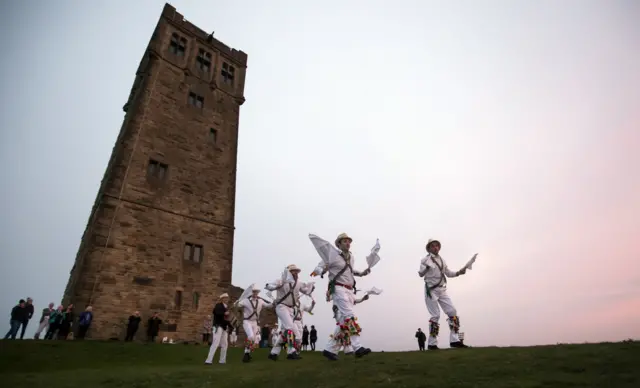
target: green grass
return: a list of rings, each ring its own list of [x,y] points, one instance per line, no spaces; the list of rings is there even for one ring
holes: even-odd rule
[[[254,363],[241,364],[241,349],[230,349],[226,366],[217,364],[217,354],[212,366],[203,365],[208,347],[189,345],[148,345],[112,342],[48,341],[0,341],[0,372],[2,387],[42,387],[53,388],[76,387],[90,388],[107,387],[191,388],[260,387],[298,388],[317,387],[337,388],[410,387],[640,387],[640,342],[507,348],[479,348],[448,350],[435,352],[373,353],[361,359],[342,356],[340,361],[331,363],[325,360],[320,353],[303,353],[303,360],[289,361],[282,357],[277,363],[267,359],[267,349],[260,349],[254,355]]]

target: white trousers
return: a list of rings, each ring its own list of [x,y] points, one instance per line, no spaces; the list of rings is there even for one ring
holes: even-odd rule
[[[276,314],[279,320],[281,329],[284,335],[286,335],[286,331],[290,330],[294,332],[295,336],[295,326],[293,322],[293,308],[288,307],[282,304],[278,304],[275,309]],[[284,343],[281,336],[277,336],[276,342],[271,351],[271,354],[279,354]],[[287,346],[287,353],[291,354],[296,352],[296,349],[292,346]]]
[[[260,331],[257,320],[243,320],[243,328],[246,334],[247,340],[256,344],[259,344],[260,336]],[[250,349],[245,345],[245,353],[250,353]]]
[[[48,330],[49,325],[49,321],[48,316],[43,322],[39,324],[38,328],[35,334],[35,338],[39,338],[41,333],[44,331],[45,335]]]
[[[341,286],[336,286],[335,291],[332,297],[334,305],[336,305],[338,309],[338,313],[340,324],[343,324],[347,318],[354,318],[355,314],[353,308],[355,304],[355,295],[353,291]],[[337,324],[334,333],[334,338],[330,338],[325,347],[325,350],[335,354],[337,354],[341,346],[339,342],[334,339],[340,332],[341,328]],[[360,335],[350,335],[351,346],[356,350],[362,347],[360,340]]]
[[[303,327],[303,323],[302,320],[294,320],[294,331],[296,338],[297,341],[301,342],[302,340]]]
[[[228,344],[228,332],[221,327],[213,327],[212,343],[205,363],[210,364],[212,363],[218,346],[220,347],[220,351],[219,364],[226,364],[226,359]]]
[[[457,312],[449,296],[445,287],[439,287],[430,290],[431,297],[426,294],[426,284],[425,286],[425,303],[430,317],[429,321],[439,324],[440,314],[440,307],[449,318],[457,316]],[[458,334],[454,331],[450,324],[450,342],[458,342],[459,340]],[[437,345],[438,341],[436,336],[429,335],[428,340],[428,345]]]

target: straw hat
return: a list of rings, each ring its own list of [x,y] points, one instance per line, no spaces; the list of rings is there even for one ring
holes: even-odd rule
[[[229,298],[229,295],[226,293],[224,293],[220,295],[219,298],[220,300],[224,298]]]
[[[440,244],[441,247],[442,245],[439,240],[433,239],[429,239],[427,244],[426,245],[426,250],[429,251],[429,248],[431,244],[435,242],[436,243]]]
[[[345,233],[341,233],[336,239],[335,241],[335,245],[338,246],[341,240],[346,239],[350,240],[351,243],[354,240]]]
[[[302,270],[295,265],[296,264],[292,264],[288,266],[287,265],[287,270],[291,272],[295,272],[295,271],[299,272]]]

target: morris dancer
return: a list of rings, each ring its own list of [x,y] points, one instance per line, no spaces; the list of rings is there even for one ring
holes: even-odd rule
[[[303,306],[299,303],[294,309],[294,321],[296,341],[298,349],[301,349],[302,344],[303,324],[303,315],[305,311],[311,315],[316,303],[313,299],[311,305],[305,305]]]
[[[229,295],[227,293],[223,293],[219,298],[218,302],[213,309],[213,334],[212,343],[205,364],[210,365],[212,364],[215,353],[219,345],[220,348],[220,353],[219,364],[225,364],[228,344],[228,328],[230,324],[228,318],[230,313],[227,307],[229,299]]]
[[[329,280],[327,298],[333,300],[340,314],[339,326],[342,331],[342,336],[348,337],[355,350],[356,357],[361,357],[370,353],[370,349],[361,345],[360,338],[361,329],[357,322],[353,309],[355,300],[356,284],[354,276],[366,276],[371,272],[369,268],[362,272],[353,269],[355,259],[349,250],[352,240],[346,233],[342,233],[335,239],[335,246],[340,250],[338,251],[325,241],[314,235],[309,235],[312,242],[323,259],[311,274],[312,277],[329,272]],[[327,344],[323,352],[324,356],[333,362],[339,358],[335,352],[336,340],[331,339]]]
[[[441,245],[439,241],[435,240],[429,240],[426,247],[428,254],[421,260],[420,268],[418,272],[420,277],[424,277],[425,285],[425,301],[427,309],[430,315],[429,327],[428,350],[439,350],[437,338],[439,330],[440,306],[448,318],[450,333],[450,346],[453,348],[464,348],[468,347],[461,342],[458,335],[460,327],[460,320],[449,296],[446,289],[447,277],[451,278],[465,274],[466,270],[475,259],[476,255],[460,270],[456,272],[450,270],[445,262],[439,255]]]
[[[281,325],[282,330],[282,334],[279,338],[269,354],[268,358],[276,362],[283,344],[287,344],[287,359],[297,360],[301,358],[296,348],[295,333],[295,327],[293,321],[293,309],[299,302],[300,293],[310,295],[315,288],[311,282],[309,285],[299,281],[299,277],[300,269],[295,265],[289,265],[283,274],[282,278],[266,285],[265,288],[270,291],[277,291],[274,301],[275,311]]]
[[[254,286],[252,290],[252,295],[238,302],[237,308],[243,310],[243,328],[246,334],[245,346],[243,362],[250,362],[252,358],[251,354],[255,349],[259,347],[259,341],[260,331],[259,320],[260,314],[263,308],[270,308],[274,306],[272,304],[259,297],[260,289]]]

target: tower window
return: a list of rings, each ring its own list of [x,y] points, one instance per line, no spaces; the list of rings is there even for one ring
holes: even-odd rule
[[[189,104],[195,107],[202,109],[204,105],[204,97],[198,95],[190,91],[188,99]]]
[[[216,144],[217,142],[217,130],[214,128],[210,128],[209,136],[210,140],[213,144]]]
[[[150,158],[147,170],[147,174],[148,178],[156,180],[164,180],[166,177],[168,169],[168,165],[157,161]]]
[[[185,243],[183,255],[184,260],[191,261],[197,263],[202,262],[203,256],[203,246],[201,245],[190,243]]]
[[[209,72],[209,71],[211,67],[211,57],[212,59],[211,53],[208,52],[202,49],[199,49],[199,52],[196,61],[197,66],[201,71],[205,72]]]
[[[193,295],[193,305],[196,310],[198,309],[199,304],[200,294],[198,292],[194,292]]]
[[[234,66],[231,65],[226,62],[223,62],[222,67],[221,74],[223,82],[227,84],[232,85],[234,81],[235,75],[235,70]]]
[[[177,290],[175,293],[175,301],[174,299],[175,307],[176,309],[180,309],[182,304],[182,291]]]
[[[187,40],[183,37],[182,37],[175,33],[173,33],[171,39],[171,41],[169,47],[169,51],[175,55],[179,56],[183,56],[185,55]]]

